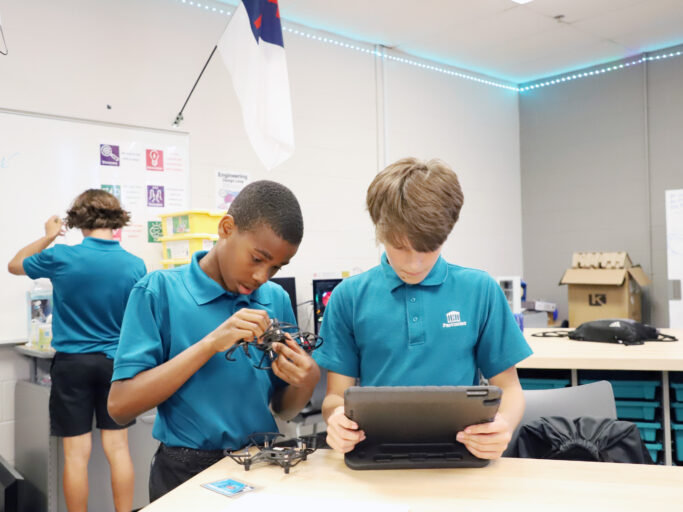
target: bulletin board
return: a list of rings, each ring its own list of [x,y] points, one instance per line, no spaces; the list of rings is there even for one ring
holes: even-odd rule
[[[73,199],[87,188],[103,188],[117,196],[132,218],[130,225],[115,233],[124,248],[145,260],[148,270],[159,269],[162,249],[157,238],[161,235],[160,213],[186,210],[189,202],[189,135],[183,132],[149,129],[0,110],[0,237],[0,260],[3,264],[0,280],[0,342],[27,338],[27,316],[26,293],[33,283],[27,276],[13,276],[7,272],[6,265],[19,249],[44,235],[44,223],[54,213],[63,218]],[[65,237],[59,237],[55,243],[77,244],[83,239],[79,230],[70,230]]]

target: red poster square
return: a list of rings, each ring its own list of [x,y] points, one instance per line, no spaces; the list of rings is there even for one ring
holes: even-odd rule
[[[163,151],[155,149],[146,149],[146,169],[153,171],[164,171],[163,156]]]

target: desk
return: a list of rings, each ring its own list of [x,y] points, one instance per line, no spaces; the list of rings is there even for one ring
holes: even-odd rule
[[[535,333],[549,331],[568,331],[572,329],[549,329],[536,328],[532,329],[524,329],[524,335],[534,354],[517,365],[518,368],[577,369],[627,370],[683,371],[683,329],[661,329],[662,333],[674,335],[680,342],[647,342],[643,345],[625,346],[619,344],[575,341],[567,338],[543,338],[531,336]]]
[[[345,466],[342,455],[330,450],[319,450],[286,474],[277,466],[259,465],[247,472],[230,459],[224,459],[145,508],[143,512],[229,511],[241,498],[234,500],[202,488],[199,484],[231,477],[257,485],[263,493],[325,499],[333,503],[335,499],[409,504],[411,512],[443,512],[449,510],[464,512],[503,510],[507,512],[562,511],[616,511],[675,510],[682,500],[683,467],[505,458],[493,462],[484,468],[462,469],[443,469],[352,471]]]
[[[627,346],[609,343],[575,341],[567,338],[544,338],[531,336],[535,333],[547,331],[568,331],[572,329],[550,329],[537,328],[524,330],[525,337],[534,352],[531,356],[517,365],[518,368],[555,369],[570,369],[572,385],[577,385],[577,369],[658,371],[662,373],[662,402],[665,464],[672,464],[671,441],[671,430],[669,384],[669,371],[683,371],[683,329],[661,329],[661,333],[673,335],[678,338],[679,342],[647,342],[643,345]]]

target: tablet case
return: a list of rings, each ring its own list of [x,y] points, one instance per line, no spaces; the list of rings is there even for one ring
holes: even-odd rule
[[[477,458],[468,451],[464,445],[456,441],[456,434],[467,426],[492,421],[499,407],[502,391],[497,386],[428,386],[406,387],[354,387],[347,388],[345,395],[345,414],[359,425],[366,435],[366,439],[345,455],[345,462],[351,469],[383,469],[481,467],[488,464],[488,460]]]

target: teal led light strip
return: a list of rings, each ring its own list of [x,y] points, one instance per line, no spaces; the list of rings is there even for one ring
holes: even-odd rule
[[[419,60],[391,55],[377,50],[373,46],[364,47],[360,44],[350,43],[331,37],[319,35],[289,26],[283,22],[283,31],[299,36],[374,56],[428,70],[437,72],[491,86],[521,93],[528,91],[555,85],[575,80],[594,76],[635,66],[650,61],[662,60],[683,55],[683,50],[659,53],[655,55],[644,54],[640,57],[626,62],[610,65],[584,72],[570,72],[552,79],[529,82],[518,86],[483,78],[434,63],[430,64]],[[228,16],[232,14],[231,10],[219,8],[195,0],[179,0],[182,4]]]
[[[683,55],[683,51],[679,50],[677,51],[666,52],[655,55],[646,55],[631,61],[611,65],[584,72],[577,72],[571,73],[549,80],[536,82],[529,85],[522,85],[518,88],[519,92],[523,92],[554,85],[565,82],[598,75],[631,67],[650,61],[655,61],[662,60]]]
[[[389,55],[376,50],[372,47],[364,47],[359,44],[350,43],[331,37],[319,35],[292,27],[283,22],[282,27],[283,31],[305,38],[353,50],[374,56],[379,56],[394,61],[420,68],[425,69],[487,85],[517,92],[519,90],[517,86],[498,82],[491,80],[482,78],[442,66],[421,62],[417,60]],[[180,0],[181,3],[194,7],[224,15],[230,15],[233,11],[214,7],[204,3],[191,0]]]

